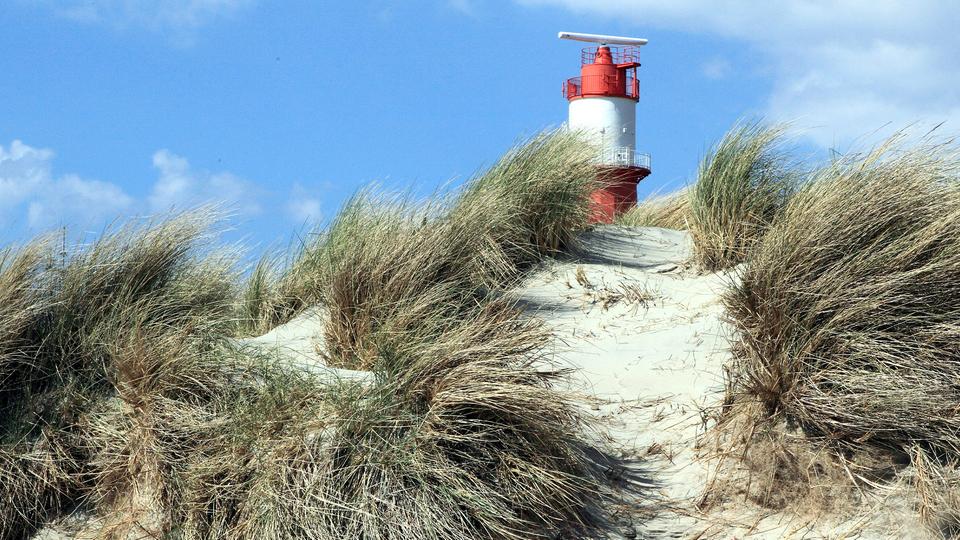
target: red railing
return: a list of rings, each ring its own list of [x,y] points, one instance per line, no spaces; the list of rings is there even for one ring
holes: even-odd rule
[[[607,47],[610,51],[613,64],[640,63],[640,47],[626,46],[628,47]],[[596,57],[599,47],[588,47],[581,50],[581,65],[595,64]]]
[[[563,84],[562,91],[565,98],[569,99],[583,97],[583,85],[582,77],[576,77],[565,80]],[[621,96],[633,99],[639,99],[639,82],[632,70],[623,71],[626,75],[625,93]],[[614,83],[610,77],[605,75],[597,75],[602,78],[603,86]],[[593,88],[597,85],[591,85]]]
[[[565,98],[569,99],[573,97],[582,97],[582,86],[580,77],[574,77],[564,81],[562,91]]]

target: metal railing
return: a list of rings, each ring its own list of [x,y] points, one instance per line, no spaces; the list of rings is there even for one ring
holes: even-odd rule
[[[611,59],[614,64],[640,63],[640,47],[632,46],[617,47],[611,46],[606,48],[610,49]],[[588,47],[581,50],[581,65],[592,64],[596,62],[597,53],[600,47]]]
[[[651,171],[651,156],[646,153],[639,153],[629,147],[619,147],[603,150],[597,160],[600,165],[608,165],[644,168]]]
[[[562,89],[563,95],[566,99],[577,98],[584,96],[582,77],[574,77],[564,81]],[[626,78],[623,84],[623,97],[639,100],[639,84],[638,80],[633,72],[629,70],[624,73]],[[616,79],[608,76],[600,75],[587,77],[595,80],[590,81],[594,87],[599,85],[603,87],[609,84],[615,83]]]
[[[575,77],[565,80],[563,86],[563,97],[569,99],[573,97],[582,97],[582,82],[581,77]]]

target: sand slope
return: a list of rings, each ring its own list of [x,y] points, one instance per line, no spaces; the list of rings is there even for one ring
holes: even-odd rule
[[[265,357],[272,362],[286,366],[293,370],[299,370],[311,373],[326,379],[367,379],[372,375],[368,372],[329,367],[320,353],[323,349],[323,335],[324,311],[319,307],[311,307],[287,323],[277,327],[262,336],[235,340],[240,349],[250,354],[257,354]]]

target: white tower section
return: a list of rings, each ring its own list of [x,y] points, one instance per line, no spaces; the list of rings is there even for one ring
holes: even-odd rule
[[[636,154],[636,103],[633,99],[622,97],[592,96],[588,98],[569,101],[568,126],[570,130],[579,132],[601,152],[597,160],[602,164],[615,165],[632,165]]]

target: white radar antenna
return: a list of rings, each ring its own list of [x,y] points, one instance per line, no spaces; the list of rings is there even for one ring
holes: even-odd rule
[[[647,44],[649,40],[642,38],[637,38],[617,36],[570,32],[558,32],[558,38],[563,39],[601,44],[602,45],[614,45],[637,46],[642,46]]]

